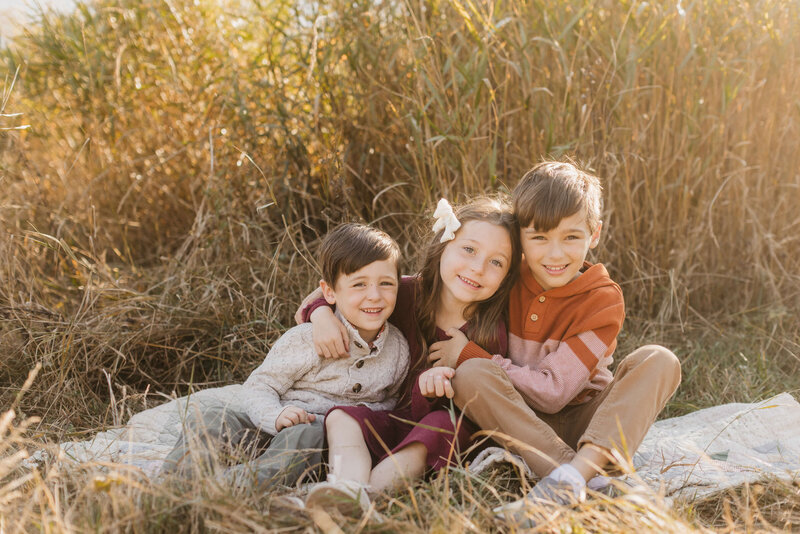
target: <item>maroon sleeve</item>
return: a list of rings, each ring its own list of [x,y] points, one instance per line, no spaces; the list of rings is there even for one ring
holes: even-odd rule
[[[313,312],[320,307],[327,306],[333,308],[323,297],[321,297],[309,303],[301,312],[303,322],[310,322],[310,317]]]

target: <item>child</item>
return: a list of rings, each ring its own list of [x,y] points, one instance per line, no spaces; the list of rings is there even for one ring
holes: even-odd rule
[[[449,381],[455,371],[442,367],[428,368],[424,356],[428,351],[434,360],[443,356],[445,349],[440,343],[456,333],[475,341],[456,346],[450,343],[446,348],[455,357],[467,357],[480,346],[503,355],[506,350],[506,329],[503,319],[508,291],[514,284],[520,259],[516,237],[517,227],[508,203],[480,197],[454,211],[442,200],[436,213],[438,219],[419,274],[402,279],[395,314],[390,318],[405,334],[409,342],[412,362],[405,396],[395,411],[376,411],[361,407],[339,407],[331,411],[325,420],[329,449],[329,482],[320,484],[309,492],[306,506],[332,505],[351,513],[368,507],[368,492],[380,492],[408,479],[421,476],[427,467],[437,469],[447,465],[455,451],[463,449],[473,431],[469,422],[461,420],[454,425],[450,412],[425,397],[453,397]],[[313,311],[313,320],[338,336],[338,329],[330,324],[330,308],[316,308],[317,303],[305,309],[305,317]]]
[[[292,485],[306,472],[321,464],[321,451],[324,439],[323,415],[335,405],[359,405],[378,410],[394,408],[409,362],[408,346],[399,329],[385,322],[395,308],[399,277],[399,247],[387,234],[364,225],[351,223],[341,225],[328,234],[321,245],[320,256],[323,278],[320,284],[326,301],[336,305],[338,318],[347,330],[350,338],[350,359],[321,360],[314,349],[310,324],[299,325],[289,330],[278,339],[263,362],[243,384],[249,400],[245,411],[239,411],[213,405],[188,422],[187,430],[167,457],[164,470],[191,474],[192,441],[201,442],[200,458],[207,463],[209,446],[217,448],[226,443],[238,447],[256,447],[267,440],[268,449],[251,464],[238,467],[237,476],[250,476],[259,484],[279,482]]]
[[[521,244],[524,255],[520,277],[509,298],[509,358],[476,349],[466,359],[442,358],[440,363],[458,368],[452,382],[456,405],[482,429],[496,431],[495,439],[520,455],[541,479],[525,498],[505,508],[505,512],[524,509],[526,502],[569,504],[584,500],[586,483],[594,478],[613,457],[612,450],[632,455],[680,382],[680,363],[671,351],[654,344],[640,348],[620,361],[614,378],[608,368],[625,315],[622,292],[602,265],[585,262],[588,251],[596,247],[600,236],[601,187],[598,179],[568,163],[544,162],[527,172],[513,192],[512,201],[521,228]],[[463,343],[466,339],[457,332],[449,343]],[[609,479],[597,477],[592,485],[601,486]]]

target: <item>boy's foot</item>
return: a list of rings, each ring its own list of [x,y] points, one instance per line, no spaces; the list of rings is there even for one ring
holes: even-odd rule
[[[353,517],[359,517],[368,512],[371,507],[370,500],[364,485],[356,481],[347,480],[330,481],[318,483],[309,490],[305,503],[306,508],[320,508],[326,510],[336,509],[343,515]]]
[[[565,480],[557,480],[547,476],[538,482],[525,498],[537,505],[554,506],[552,505],[565,506],[573,506],[586,500],[586,492],[585,485],[577,484],[571,481]]]
[[[270,507],[283,508],[301,510],[305,509],[305,503],[302,498],[294,495],[286,494],[284,495],[280,495],[272,498],[269,504]]]
[[[521,528],[533,528],[537,525],[529,513],[528,507],[561,506],[574,506],[586,500],[586,486],[575,480],[564,479],[560,480],[557,470],[539,481],[527,495],[521,499],[496,508],[492,511],[500,518],[510,520]]]

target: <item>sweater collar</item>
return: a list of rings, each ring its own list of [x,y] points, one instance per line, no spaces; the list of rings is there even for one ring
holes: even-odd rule
[[[521,280],[527,290],[536,295],[543,293],[556,297],[568,297],[580,294],[600,287],[615,284],[610,278],[606,269],[602,263],[595,264],[585,261],[582,267],[580,276],[563,286],[545,291],[545,290],[534,277],[532,272],[523,259],[521,270]]]
[[[372,353],[376,354],[381,352],[386,339],[387,326],[384,324],[373,343],[372,349],[369,344],[361,336],[357,328],[352,325],[337,309],[335,312],[336,317],[343,323],[348,332],[350,341],[349,348],[349,353],[351,356],[363,356]]]

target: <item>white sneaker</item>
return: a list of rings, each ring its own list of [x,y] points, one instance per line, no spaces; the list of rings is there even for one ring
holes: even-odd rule
[[[351,480],[331,480],[330,476],[328,481],[317,484],[309,490],[305,502],[306,508],[319,508],[325,510],[337,509],[342,515],[353,517],[360,517],[369,511],[371,507],[370,499],[367,493],[367,487],[359,482]]]
[[[556,480],[549,475],[539,481],[525,497],[493,509],[493,511],[499,518],[509,520],[521,528],[536,528],[536,522],[529,513],[528,507],[543,506],[574,506],[586,500],[586,488],[566,480]]]
[[[295,495],[286,494],[273,497],[270,501],[270,506],[274,506],[280,508],[286,508],[299,510],[303,510],[305,507],[305,503],[303,499]]]

